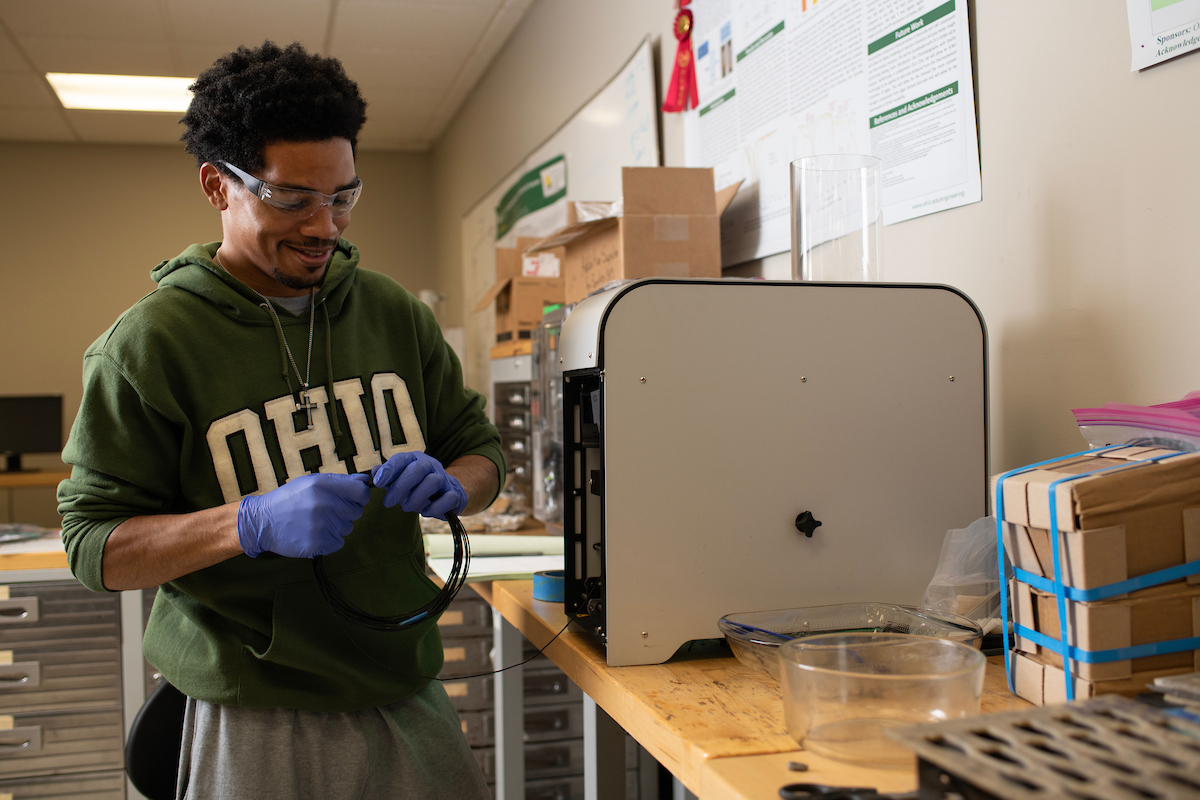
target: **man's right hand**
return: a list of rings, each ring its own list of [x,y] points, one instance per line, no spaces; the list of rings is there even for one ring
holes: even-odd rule
[[[306,474],[262,495],[249,495],[241,499],[237,515],[238,538],[243,551],[252,558],[266,551],[293,558],[311,558],[335,552],[343,546],[345,536],[350,533],[354,521],[360,518],[371,497],[365,474],[329,474]]]

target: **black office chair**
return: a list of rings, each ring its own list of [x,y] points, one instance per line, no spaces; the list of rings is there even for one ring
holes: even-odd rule
[[[137,790],[150,800],[174,800],[175,794],[187,697],[164,679],[147,699],[133,721],[125,746],[125,770],[130,781]]]

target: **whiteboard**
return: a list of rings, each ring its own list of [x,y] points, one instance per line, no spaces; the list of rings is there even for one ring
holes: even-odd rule
[[[495,247],[512,246],[517,236],[544,236],[566,225],[566,202],[578,200],[616,200],[621,194],[621,166],[659,166],[658,117],[651,46],[647,37],[615,76],[592,98],[464,215],[461,227],[462,266],[466,308],[472,308],[495,281]],[[528,172],[562,155],[566,162],[566,192],[562,200],[522,218],[498,241],[496,209],[504,195]],[[469,315],[466,326],[466,376],[468,385],[486,393],[489,389],[489,351],[495,340],[495,323],[492,309]]]

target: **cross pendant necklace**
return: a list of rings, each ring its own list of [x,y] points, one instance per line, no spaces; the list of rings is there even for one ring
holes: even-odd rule
[[[313,411],[321,407],[309,397],[308,386],[305,384],[298,394],[298,399],[296,405],[296,411],[306,411],[308,420],[307,427],[311,428],[313,424]]]
[[[299,369],[283,331],[278,315],[269,299],[259,291],[249,287],[264,300],[262,306],[266,308],[274,319],[286,353],[300,383],[295,408],[296,412],[306,411],[307,419],[306,431],[313,427],[313,412],[321,407],[310,396],[311,359],[315,324],[315,287],[310,289],[310,315],[309,334],[305,376],[301,377]],[[221,269],[232,276],[221,262],[218,256],[215,252],[212,260]]]
[[[319,409],[319,405],[310,398],[311,358],[315,318],[315,288],[310,290],[310,317],[309,336],[305,377],[301,378],[298,367],[285,338],[283,338],[285,350],[300,382],[295,409],[298,412],[302,411],[306,412],[307,420],[306,430],[313,428],[313,411]],[[278,321],[278,316],[269,300],[264,297],[268,308]],[[282,326],[280,332],[282,336]]]

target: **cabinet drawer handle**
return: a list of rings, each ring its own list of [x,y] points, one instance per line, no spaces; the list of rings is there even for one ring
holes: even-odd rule
[[[34,661],[32,662],[16,662],[9,664],[0,665],[0,691],[6,688],[15,687],[40,687],[40,662]]]
[[[16,727],[6,730],[0,730],[0,756],[23,754],[41,751],[43,743],[41,726],[30,726],[28,727]]]
[[[570,722],[570,713],[565,710],[556,710],[548,712],[527,713],[525,717],[525,732],[532,734],[542,734],[551,732],[568,730]]]
[[[37,622],[39,618],[38,596],[28,596],[0,600],[0,624],[16,624]]]

